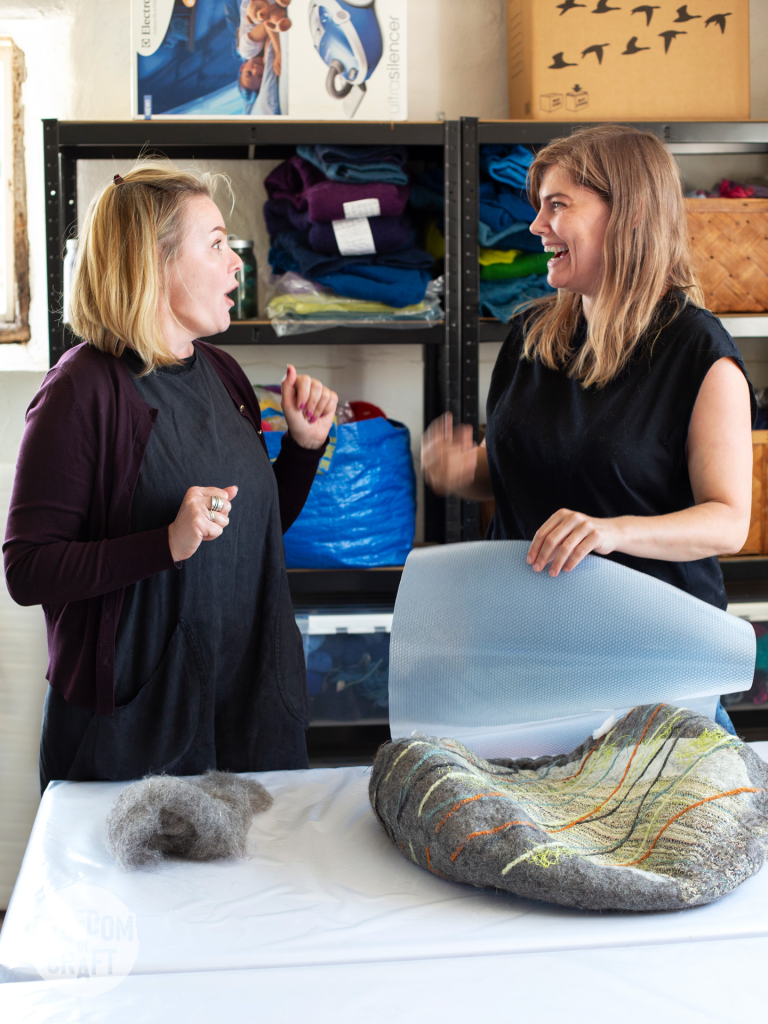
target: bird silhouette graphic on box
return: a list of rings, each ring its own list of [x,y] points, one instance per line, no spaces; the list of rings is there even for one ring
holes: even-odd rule
[[[634,36],[628,41],[626,49],[622,51],[622,55],[632,55],[650,49],[650,47],[638,47],[637,44],[638,36]]]
[[[659,37],[664,39],[664,47],[665,53],[668,53],[672,42],[678,35],[688,34],[687,32],[678,30],[668,30],[659,34]]]
[[[727,13],[717,14],[712,16],[705,21],[705,28],[711,24],[715,24],[720,27],[721,34],[725,33],[726,24],[725,19],[731,15],[731,11]]]
[[[553,63],[549,67],[549,69],[561,69],[567,67],[577,66],[577,64],[564,61],[563,56],[564,52],[560,51],[552,56]]]
[[[611,44],[608,43],[604,44],[596,44],[588,47],[581,53],[582,59],[592,52],[596,55],[599,64],[602,64],[604,53],[604,48]]]
[[[683,23],[691,20],[700,19],[702,15],[691,15],[687,10],[687,5],[683,5],[677,9],[677,17],[675,18],[673,23]]]
[[[643,5],[634,8],[631,12],[632,15],[639,13],[645,14],[646,18],[646,27],[650,25],[655,10],[660,10],[659,6]]]

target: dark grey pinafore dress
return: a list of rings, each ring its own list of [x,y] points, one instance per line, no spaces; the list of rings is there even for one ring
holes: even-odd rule
[[[306,767],[307,698],[303,652],[287,585],[277,488],[270,461],[253,426],[239,414],[223,384],[200,350],[182,364],[140,378],[141,365],[134,353],[124,355],[140,397],[159,412],[146,452],[132,503],[132,532],[151,530],[173,522],[189,486],[239,486],[228,524],[220,539],[203,543],[191,559],[127,588],[116,637],[115,714],[107,717],[67,704],[57,692],[49,688],[41,743],[41,781],[44,787],[51,778],[79,780],[125,780],[160,771],[178,775],[195,774],[213,767],[237,772]]]

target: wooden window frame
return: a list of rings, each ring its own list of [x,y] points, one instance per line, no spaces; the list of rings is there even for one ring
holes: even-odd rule
[[[9,287],[13,287],[13,301],[9,317],[0,319],[0,343],[21,343],[30,341],[29,312],[30,304],[29,269],[29,250],[27,229],[26,181],[24,151],[22,85],[26,77],[24,54],[9,37],[0,37],[0,71],[4,76],[6,107],[10,112],[12,120],[11,137],[0,140],[4,153],[2,178],[0,182],[0,197],[12,196],[7,206],[7,216],[13,227],[9,229],[8,252],[13,264],[9,269]]]

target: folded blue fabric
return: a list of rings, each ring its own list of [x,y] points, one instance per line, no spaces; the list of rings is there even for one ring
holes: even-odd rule
[[[297,154],[325,173],[330,180],[352,182],[366,182],[377,181],[405,185],[409,179],[402,166],[407,158],[407,149],[399,146],[342,146],[324,145],[306,146],[302,145],[297,147]]]
[[[496,180],[520,189],[525,188],[527,183],[527,172],[534,158],[532,152],[520,145],[485,145],[481,147],[480,166],[483,171]]]
[[[522,221],[530,224],[536,218],[536,213],[531,205],[508,187],[490,182],[485,182],[480,185],[478,192],[480,220],[488,224],[498,232],[515,222]]]
[[[320,275],[333,274],[348,270],[351,265],[371,265],[422,270],[428,270],[433,264],[433,258],[421,249],[411,246],[386,254],[355,256],[333,256],[316,252],[310,247],[306,233],[294,231],[281,233],[274,239],[269,259],[274,273],[282,273],[289,269],[298,271],[302,276],[312,280],[320,280]],[[286,258],[278,250],[286,250],[295,265],[286,267]],[[276,252],[276,260],[281,269],[277,269],[272,259],[272,254]],[[422,295],[419,299],[409,301],[421,301]]]
[[[291,253],[280,245],[273,243],[268,254],[268,261],[274,275],[279,276],[288,272],[300,273],[299,263]]]
[[[503,280],[481,281],[479,291],[479,314],[492,316],[504,322],[509,322],[517,308],[525,301],[553,293],[555,289],[548,285],[545,278],[540,275],[532,275],[528,277]]]
[[[424,270],[372,264],[351,264],[339,272],[324,274],[316,278],[318,282],[331,288],[336,294],[353,298],[381,302],[396,307],[400,307],[421,302],[424,298],[427,286],[430,280],[429,274]]]

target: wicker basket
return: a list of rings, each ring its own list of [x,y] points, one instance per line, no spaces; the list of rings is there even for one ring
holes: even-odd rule
[[[768,199],[686,199],[690,231],[696,263],[708,309],[720,313],[751,313],[768,311]]]

